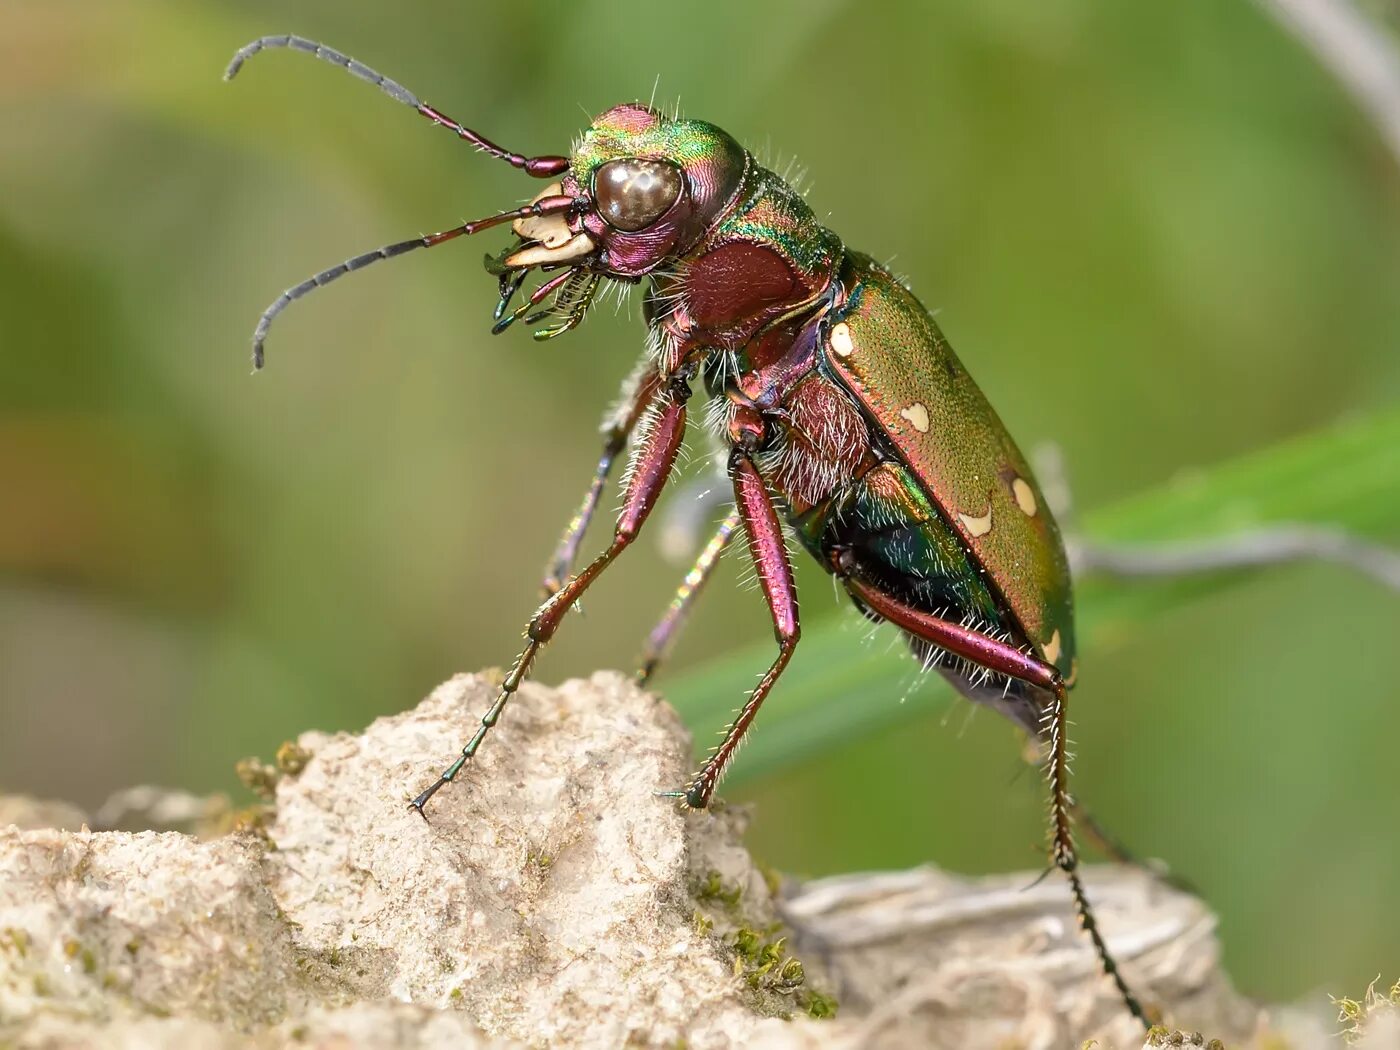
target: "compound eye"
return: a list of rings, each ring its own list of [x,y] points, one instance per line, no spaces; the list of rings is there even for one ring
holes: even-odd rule
[[[594,194],[599,213],[613,228],[626,232],[638,231],[652,224],[664,214],[678,198],[682,187],[682,177],[678,168],[668,162],[637,158],[628,158],[608,162],[599,169],[595,177]]]

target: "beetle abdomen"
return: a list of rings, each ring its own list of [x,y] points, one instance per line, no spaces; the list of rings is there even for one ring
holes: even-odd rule
[[[1015,621],[960,538],[928,500],[919,479],[902,463],[887,460],[856,479],[836,498],[792,520],[798,537],[823,564],[856,576],[905,603],[1023,648],[1029,644]],[[911,648],[924,667],[940,671],[967,697],[996,707],[1031,728],[1025,697],[1027,686],[956,657],[912,636],[907,636]]]

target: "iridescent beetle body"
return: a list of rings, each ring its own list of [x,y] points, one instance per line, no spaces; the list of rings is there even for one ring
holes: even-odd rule
[[[915,601],[924,609],[950,608],[1015,638],[1072,681],[1075,656],[1069,566],[1059,532],[1029,467],[985,397],[963,368],[931,318],[903,285],[865,258],[854,257],[840,275],[845,301],[834,310],[831,323],[839,335],[824,361],[877,424],[901,470],[901,504],[912,523],[931,525],[921,564],[909,567],[890,557],[892,572],[909,576]],[[947,550],[950,534],[959,551],[970,553],[961,564]],[[918,497],[932,494],[933,506],[921,506]],[[940,569],[949,560],[956,566],[950,571]]]
[[[1052,793],[1052,857],[1069,878],[1078,915],[1125,1004],[1141,1021],[1144,1016],[1103,943],[1079,879],[1071,828],[1065,731],[1067,686],[1075,673],[1069,562],[1046,501],[1008,433],[920,303],[893,275],[819,224],[802,197],[721,130],[700,120],[669,119],[646,105],[621,105],[596,117],[570,156],[529,158],[506,152],[345,55],[297,37],[270,37],[240,50],[228,73],[267,47],[290,47],[336,63],[481,148],[536,177],[558,179],[524,207],[360,256],[288,290],[265,313],[254,336],[257,365],[270,321],[293,299],[371,262],[511,221],[518,241],[487,263],[502,290],[494,331],[555,316],[535,337],[550,338],[580,323],[601,279],[648,283],[645,306],[650,346],[605,425],[605,448],[592,484],[561,542],[546,582],[547,596],[527,628],[527,643],[461,756],[411,804],[418,812],[473,756],[567,613],[604,569],[635,539],[669,478],[685,434],[693,384],[704,383],[713,407],[707,418],[727,452],[735,507],[703,552],[650,641],[642,678],[653,670],[731,534],[743,530],[773,619],[779,654],[690,784],[672,794],[697,808],[707,805],[734,750],[799,643],[798,605],[782,518],[807,551],[841,581],[864,615],[901,628],[917,655],[972,698],[999,708],[1042,741]],[[621,513],[607,550],[577,573],[572,564],[613,462],[631,445]],[[518,308],[508,306],[533,271],[549,274]]]
[[[687,156],[718,198],[740,172],[729,199],[692,248],[644,271],[653,281],[646,317],[656,344],[651,360],[661,383],[698,361],[707,391],[718,404],[719,437],[737,448],[751,441],[752,461],[802,545],[828,570],[844,578],[859,577],[924,612],[938,615],[1034,654],[1069,678],[1074,657],[1069,567],[1058,531],[1025,459],[922,305],[893,275],[819,224],[803,198],[718,129],[701,121],[669,121],[642,107],[620,106],[597,118],[585,137],[560,188],[565,195],[581,195],[603,165],[632,156]],[[937,648],[911,633],[913,647],[971,697],[990,700],[1036,731],[1040,714],[1025,695],[1027,684]],[[604,228],[585,215],[577,227],[607,244],[605,267],[635,266],[636,250],[624,243],[620,262]]]

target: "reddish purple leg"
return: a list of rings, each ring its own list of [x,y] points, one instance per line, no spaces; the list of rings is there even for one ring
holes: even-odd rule
[[[1092,942],[1103,969],[1112,980],[1127,1009],[1146,1028],[1151,1025],[1139,1001],[1127,985],[1102,936],[1080,878],[1071,817],[1072,799],[1068,788],[1067,729],[1067,691],[1060,673],[1052,666],[1012,646],[904,603],[855,576],[844,576],[844,583],[855,598],[867,609],[918,638],[983,667],[1036,687],[1044,698],[1039,731],[1047,753],[1047,771],[1051,792],[1051,851],[1055,863],[1067,876],[1080,923]]]
[[[527,627],[527,643],[503,681],[497,698],[456,760],[433,783],[413,800],[410,806],[426,817],[423,807],[442,786],[450,782],[473,757],[490,729],[497,723],[507,703],[526,678],[540,649],[550,640],[568,611],[605,569],[633,541],[652,510],[673,469],[685,431],[686,403],[691,393],[687,376],[675,377],[654,399],[655,419],[639,449],[611,545],[541,605]]]
[[[750,554],[757,568],[759,581],[772,616],[779,653],[726,731],[720,743],[711,753],[686,789],[666,794],[684,798],[692,808],[703,808],[708,804],[723,773],[764,700],[788,664],[800,637],[799,611],[793,572],[780,522],[764,481],[744,448],[736,448],[730,456],[729,472],[734,485],[736,509],[744,526]]]
[[[665,659],[688,618],[694,603],[713,572],[740,521],[739,511],[735,507],[723,520],[715,533],[701,551],[692,567],[683,580],[666,612],[650,634],[642,655],[636,677],[638,685],[646,685],[661,662]]]
[[[655,366],[649,361],[642,361],[624,383],[618,402],[611,408],[603,423],[604,447],[591,484],[578,510],[568,524],[547,567],[542,587],[544,598],[550,598],[557,592],[572,573],[582,539],[595,513],[613,465],[626,446],[628,440],[643,412],[656,396],[659,380]]]

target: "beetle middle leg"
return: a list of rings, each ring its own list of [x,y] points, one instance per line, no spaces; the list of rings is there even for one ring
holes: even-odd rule
[[[497,723],[508,702],[526,678],[540,649],[550,640],[568,611],[605,569],[632,543],[655,505],[674,468],[685,433],[686,406],[691,393],[688,373],[677,375],[656,393],[645,415],[644,436],[638,449],[611,545],[542,604],[526,627],[527,643],[501,685],[497,698],[456,760],[436,780],[409,804],[426,818],[424,807],[434,794],[453,779],[474,756],[490,729]]]
[[[723,772],[763,702],[787,666],[801,635],[794,575],[781,526],[766,484],[753,463],[749,449],[739,446],[730,454],[729,471],[735,490],[736,511],[743,524],[750,554],[757,568],[758,579],[772,616],[779,653],[722,737],[685,790],[665,793],[672,797],[682,797],[691,808],[707,807]]]
[[[636,679],[639,685],[646,685],[659,665],[668,654],[677,636],[684,626],[695,602],[714,570],[740,522],[738,507],[731,509],[697,557],[694,564],[684,578],[666,612],[650,633],[640,659]]]
[[[1092,943],[1104,972],[1109,976],[1126,1008],[1147,1029],[1151,1025],[1140,1002],[1125,981],[1103,937],[1079,875],[1079,859],[1073,836],[1072,799],[1068,784],[1067,689],[1058,669],[1007,643],[909,605],[854,574],[838,563],[837,568],[853,597],[865,609],[930,644],[973,663],[1035,687],[1039,696],[1038,731],[1045,748],[1047,776],[1051,792],[1051,851],[1054,863],[1067,877],[1080,924]]]

